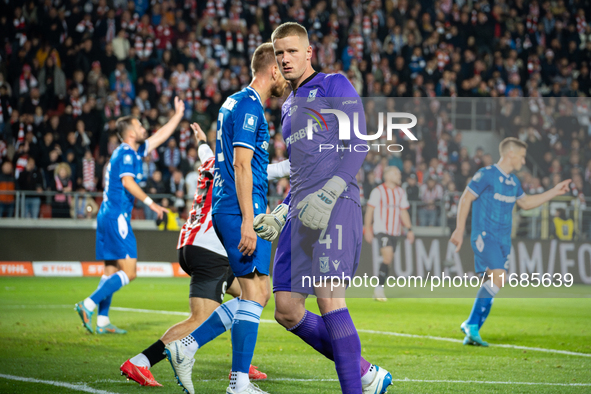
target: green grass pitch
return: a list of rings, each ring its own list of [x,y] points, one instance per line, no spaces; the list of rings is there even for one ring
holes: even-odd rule
[[[583,393],[591,390],[591,299],[497,299],[481,334],[489,343],[569,351],[586,355],[573,355],[497,346],[486,348],[464,346],[460,343],[424,337],[429,336],[462,340],[459,326],[469,313],[473,299],[417,299],[405,298],[378,303],[370,299],[349,299],[348,304],[360,334],[363,356],[392,372],[395,381],[388,393]],[[113,393],[182,393],[176,384],[169,363],[165,360],[151,369],[155,377],[165,387],[147,388],[125,380],[119,373],[118,366],[159,338],[166,329],[184,317],[176,315],[112,310],[111,321],[130,332],[123,336],[90,335],[84,330],[74,309],[74,303],[81,300],[95,289],[98,278],[0,278],[0,393],[74,393],[78,392]],[[271,299],[263,314],[253,363],[269,375],[269,380],[258,384],[269,393],[340,393],[334,365],[272,321],[274,304]],[[154,279],[140,278],[116,293],[112,305],[116,307],[188,312],[188,279]],[[193,376],[196,393],[224,393],[231,362],[230,334],[226,333],[197,352]],[[37,382],[7,379],[7,375],[71,384],[66,387]],[[385,333],[415,334],[422,337],[393,336]],[[308,308],[317,312],[315,300],[308,300]],[[369,333],[362,330],[373,330],[381,333]]]

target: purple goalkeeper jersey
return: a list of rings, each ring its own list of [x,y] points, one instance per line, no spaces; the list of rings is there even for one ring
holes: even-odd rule
[[[282,108],[282,131],[291,165],[290,181],[292,198],[290,207],[295,207],[305,196],[322,188],[326,182],[336,175],[347,183],[347,187],[340,197],[350,199],[360,205],[360,192],[355,178],[367,154],[367,143],[356,135],[354,123],[356,118],[359,134],[366,135],[366,125],[362,101],[352,85],[345,76],[338,74],[326,74],[317,72],[304,81],[287,99]],[[336,115],[331,113],[322,113],[322,109],[339,110],[346,114],[349,119],[349,139],[340,140],[339,131],[339,121]],[[310,140],[307,134],[307,126],[310,118],[314,132]],[[295,210],[291,209],[290,218]]]

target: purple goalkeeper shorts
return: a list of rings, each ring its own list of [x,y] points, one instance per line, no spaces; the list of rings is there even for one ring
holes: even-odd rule
[[[297,217],[288,219],[284,228],[280,235],[274,261],[273,274],[273,292],[283,291],[314,294],[314,287],[309,284],[327,277],[348,277],[352,278],[358,267],[362,244],[363,228],[361,207],[351,199],[340,198],[331,213],[327,229],[323,231],[310,229],[304,226]]]

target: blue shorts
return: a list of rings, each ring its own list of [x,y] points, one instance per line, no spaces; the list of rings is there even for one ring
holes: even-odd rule
[[[116,260],[130,258],[137,259],[137,244],[136,239],[131,227],[130,220],[130,215],[124,216],[124,214],[120,214],[119,217],[109,217],[100,213],[97,217],[96,246],[96,260]]]
[[[216,214],[212,216],[213,226],[227,253],[230,266],[236,277],[241,277],[249,274],[257,270],[260,274],[269,275],[272,243],[268,241],[258,238],[255,250],[252,256],[245,256],[237,249],[241,239],[241,234],[242,216],[230,214]]]
[[[483,232],[484,234],[480,234],[475,238],[471,238],[471,243],[475,256],[475,272],[480,273],[484,272],[488,269],[503,269],[507,270],[509,262],[508,257],[511,251],[511,244],[502,243]]]
[[[314,294],[314,288],[309,286],[310,281],[302,279],[308,276],[317,280],[324,277],[353,277],[358,267],[361,250],[363,231],[362,214],[361,207],[353,201],[344,198],[339,199],[332,212],[326,231],[312,230],[304,226],[297,217],[288,220],[280,236],[275,256],[273,275],[273,292],[286,291],[310,294]]]

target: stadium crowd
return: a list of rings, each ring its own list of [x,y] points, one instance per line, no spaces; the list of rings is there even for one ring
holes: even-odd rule
[[[539,193],[568,177],[573,179],[573,195],[582,200],[591,194],[591,124],[589,120],[591,85],[591,12],[588,1],[466,1],[354,0],[312,1],[308,0],[151,0],[34,0],[0,2],[0,190],[57,191],[52,198],[53,217],[91,216],[101,198],[74,201],[67,191],[102,191],[105,171],[111,152],[119,145],[115,122],[120,115],[134,114],[151,133],[163,125],[174,111],[171,102],[177,94],[185,103],[185,117],[176,136],[145,160],[142,185],[149,194],[172,195],[162,202],[184,214],[196,187],[198,156],[189,126],[194,121],[209,131],[209,142],[214,146],[217,113],[225,98],[250,83],[250,56],[259,44],[268,41],[274,28],[284,21],[296,21],[307,27],[314,51],[313,64],[317,71],[345,73],[361,97],[424,99],[436,104],[424,108],[425,117],[417,129],[419,143],[400,140],[405,149],[399,154],[370,153],[358,178],[364,197],[381,181],[385,166],[399,166],[409,200],[422,201],[417,215],[420,225],[441,225],[440,201],[444,201],[447,218],[452,228],[459,194],[476,170],[493,162],[490,148],[479,148],[470,155],[449,116],[448,108],[437,97],[501,97],[495,115],[502,136],[516,136],[529,143],[528,172],[520,173],[526,193]],[[272,163],[286,159],[286,147],[280,131],[280,99],[270,99],[265,110],[271,133],[270,153]],[[0,216],[14,216],[14,195],[0,193]],[[276,202],[289,191],[289,182],[284,179],[270,185],[270,194]],[[26,200],[27,216],[38,217],[42,199],[30,195]],[[136,210],[139,217],[153,218],[150,211]]]

